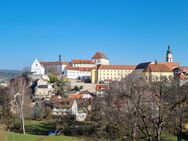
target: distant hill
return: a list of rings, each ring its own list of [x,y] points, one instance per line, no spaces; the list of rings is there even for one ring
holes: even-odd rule
[[[23,71],[15,70],[0,70],[0,81],[9,80],[21,74],[22,72]]]

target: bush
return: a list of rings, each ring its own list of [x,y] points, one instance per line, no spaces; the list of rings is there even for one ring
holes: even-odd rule
[[[75,91],[79,91],[81,89],[76,85],[74,88]]]
[[[111,139],[109,140],[114,140],[119,138],[121,135],[120,134],[120,130],[118,126],[113,124],[108,124],[106,127],[106,138]]]
[[[64,134],[68,136],[93,136],[91,135],[95,134],[96,130],[96,124],[91,122],[76,122],[71,125],[65,127],[64,130]]]
[[[82,86],[81,85],[79,89],[81,90],[85,87]]]

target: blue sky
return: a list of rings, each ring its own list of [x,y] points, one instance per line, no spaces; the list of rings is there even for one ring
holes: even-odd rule
[[[174,55],[174,60],[181,63],[183,65],[188,65],[188,8],[188,0],[0,0],[0,69],[22,69],[23,67],[30,66],[33,61],[37,58],[40,60],[55,61],[58,59],[58,55],[61,54],[64,60],[68,61],[71,59],[90,59],[96,51],[103,51],[111,60],[111,64],[137,64],[141,62],[157,60],[160,61],[165,61],[165,56],[168,45],[171,45]]]

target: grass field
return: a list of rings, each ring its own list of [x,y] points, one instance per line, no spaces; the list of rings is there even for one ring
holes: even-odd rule
[[[163,135],[162,137],[162,141],[177,141],[177,137],[176,136],[168,135]],[[182,140],[185,141],[187,140]]]
[[[26,126],[26,135],[24,135],[17,133],[10,132],[7,136],[6,138],[3,134],[3,136],[0,136],[0,141],[84,141],[86,140],[83,136],[82,140],[81,138],[74,137],[60,136],[47,136],[48,131],[54,129],[55,129],[55,125],[53,121],[40,121],[26,120],[25,124]],[[177,140],[176,136],[167,135],[163,135],[162,137],[162,141],[177,141]],[[15,130],[19,127],[18,124],[19,126],[18,122],[15,122]]]
[[[13,132],[9,133],[6,133],[6,137],[4,132],[2,137],[1,135],[0,137],[0,141],[86,141],[87,139],[83,137],[81,138],[76,137],[60,136],[48,136],[34,135],[30,135],[26,134],[26,135],[16,133],[12,133]],[[177,138],[175,136],[167,135],[163,135],[162,137],[162,141],[177,141]],[[184,139],[183,141],[185,141]]]
[[[55,129],[55,123],[52,121],[42,121],[26,120],[25,123],[26,133],[28,134],[24,135],[19,133],[14,133],[12,132],[7,135],[7,138],[4,137],[3,139],[1,138],[0,137],[0,141],[79,141],[81,140],[75,137],[59,136],[47,136],[49,130],[51,130]],[[13,130],[14,132],[18,132],[19,130],[19,123],[17,120],[14,124],[14,128]]]
[[[52,130],[56,128],[55,125],[56,124],[52,121],[38,121],[30,120],[26,120],[25,123],[26,132],[27,134],[36,135],[47,135],[49,130]],[[19,122],[17,121],[14,126],[16,128],[12,131],[16,132],[19,131]]]
[[[1,141],[71,141],[75,140],[75,141],[77,140],[78,141],[78,138],[73,137],[61,136],[47,136],[31,135],[25,135],[14,133],[10,133],[8,136],[8,140],[2,140],[1,138]]]

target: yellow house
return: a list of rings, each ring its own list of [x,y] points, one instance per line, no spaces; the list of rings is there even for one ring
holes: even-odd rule
[[[111,80],[113,81],[116,80],[120,80],[133,72],[135,68],[135,66],[127,65],[99,65],[99,66],[92,69],[92,83],[98,83]]]

